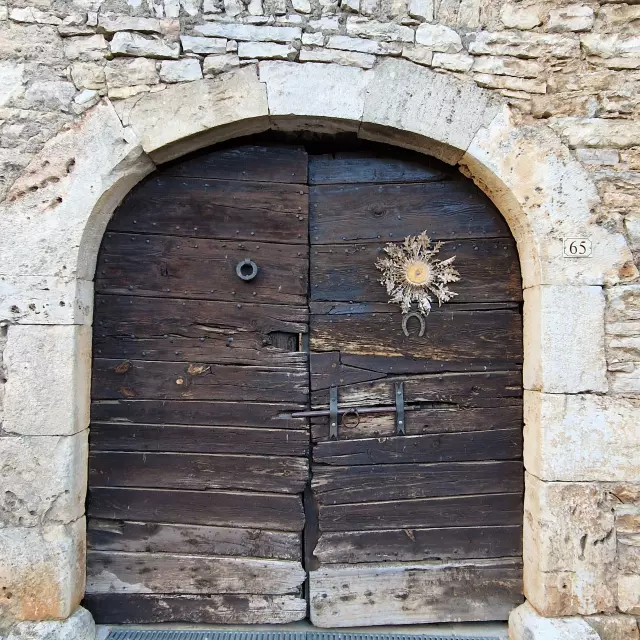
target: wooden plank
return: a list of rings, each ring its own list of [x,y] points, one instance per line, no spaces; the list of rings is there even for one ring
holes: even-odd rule
[[[391,183],[432,182],[460,178],[460,174],[450,167],[425,156],[412,156],[404,150],[401,157],[393,157],[391,153],[378,155],[372,151],[343,151],[341,152],[309,156],[309,185],[328,184]]]
[[[239,146],[234,142],[230,147],[218,146],[190,154],[175,161],[160,166],[159,175],[167,176],[193,177],[226,180],[235,180],[276,183],[307,184],[307,154],[303,146],[268,144],[248,144]]]
[[[163,553],[179,553],[265,558],[300,561],[301,556],[301,535],[297,533],[259,529],[248,529],[191,525],[181,525],[124,521],[89,519],[87,527],[87,548],[94,550]]]
[[[249,492],[209,491],[183,491],[152,489],[139,489],[90,486],[87,507],[88,517],[118,520],[130,519],[133,514],[138,521],[254,528],[300,532],[304,524],[304,515],[300,497],[296,495]]]
[[[339,351],[343,354],[350,354],[396,358],[394,363],[401,371],[404,360],[426,359],[432,362],[471,361],[482,371],[482,361],[498,359],[509,368],[522,363],[522,317],[518,312],[508,311],[457,312],[453,306],[444,310],[432,313],[427,317],[425,335],[421,338],[414,335],[404,336],[401,312],[353,314],[347,318],[336,315],[313,315],[311,324],[310,347],[315,352]],[[312,388],[319,388],[320,380],[315,376],[318,360],[312,363]],[[322,372],[330,372],[325,368]]]
[[[212,238],[258,242],[280,242],[296,244],[301,249],[306,245],[308,236],[308,190],[306,186],[293,184],[218,180],[165,176],[153,174],[126,197],[109,224],[108,232],[120,231],[171,235],[181,237],[185,246],[184,238]]]
[[[313,244],[340,244],[346,242],[362,242],[379,244],[410,235],[418,235],[426,229],[431,237],[437,239],[474,238],[509,238],[511,234],[505,221],[491,201],[469,180],[404,184],[367,184],[314,186],[309,189],[310,223],[310,233]]]
[[[398,380],[405,381],[405,403],[419,403],[442,402],[451,403],[464,407],[513,405],[513,399],[522,397],[522,375],[520,371],[481,372],[417,375],[406,377],[389,377],[383,380],[346,385],[340,389],[340,404],[344,406],[367,406],[381,404],[385,405],[394,403],[394,383]],[[328,407],[328,390],[312,391],[311,397],[314,408]]]
[[[496,558],[508,556],[522,556],[522,526],[512,525],[496,527],[460,527],[433,529],[411,529],[368,531],[330,532],[321,535],[313,553],[324,564],[419,561],[428,560],[443,560],[473,558]]]
[[[515,398],[513,406],[478,408],[462,408],[455,405],[437,408],[428,407],[405,412],[406,434],[410,436],[431,433],[440,433],[489,430],[496,429],[513,428],[522,424],[522,401]],[[349,439],[390,437],[395,434],[395,414],[383,414],[373,415],[361,414],[358,426],[342,430],[344,437]],[[328,418],[314,418],[311,428],[314,442],[329,440]]]
[[[266,243],[261,241],[232,241],[184,238],[165,235],[146,235],[127,233],[107,233],[102,242],[100,259],[96,274],[96,292],[163,298],[185,298],[230,301],[237,303],[265,303],[307,305],[308,247],[304,245]],[[242,281],[236,274],[236,264],[249,256],[260,269],[254,281]]]
[[[164,488],[173,489],[205,490],[216,489],[247,490],[281,493],[301,493],[308,481],[308,463],[305,458],[287,457],[176,453],[175,452],[147,453],[112,451],[92,451],[89,456],[89,482],[95,486]]]
[[[253,595],[179,595],[119,594],[85,594],[83,605],[91,612],[97,624],[155,624],[169,622],[178,622],[198,624],[284,624],[305,619],[307,606],[306,600],[293,595],[275,596]]]
[[[306,366],[306,353],[288,351],[276,342],[283,334],[291,335],[293,343],[299,343],[299,335],[308,332],[308,312],[306,308],[287,305],[244,304],[239,307],[237,303],[199,300],[189,300],[109,295],[96,295],[96,323],[94,329],[94,354],[104,357],[172,361],[204,360],[221,364],[250,364],[280,366]]]
[[[491,620],[506,620],[513,608],[522,602],[522,568],[520,559],[507,558],[502,560],[477,560],[442,564],[432,563],[359,565],[351,567],[324,567],[309,574],[311,623],[321,627],[341,627]]]
[[[523,503],[522,492],[517,493],[448,497],[337,505],[320,505],[319,510],[320,531],[342,531],[396,529],[489,526],[508,525],[518,525],[522,523]]]
[[[233,427],[218,427],[174,425],[126,424],[92,422],[90,428],[90,446],[92,451],[125,451],[201,453],[216,453],[288,456],[307,456],[309,451],[309,435],[307,430],[268,429]]]
[[[152,362],[93,358],[92,399],[144,398],[149,399],[177,399],[281,402],[304,402],[307,397],[308,375],[304,367],[273,367],[222,365],[197,362],[188,363],[176,362]]]
[[[169,400],[106,400],[98,401],[94,399],[91,406],[91,417],[93,421],[107,421],[125,423],[204,425],[222,425],[247,427],[288,429],[303,430],[307,428],[307,420],[302,418],[290,418],[291,412],[305,409],[306,404],[286,402],[281,404],[271,403],[257,403],[246,401],[242,403],[219,401]]]
[[[441,309],[447,310],[459,303],[514,302],[522,300],[522,287],[517,250],[513,239],[489,240],[463,240],[445,242],[437,257],[442,260],[455,256],[455,266],[461,277],[460,281],[451,284],[451,289],[459,295]],[[311,301],[335,301],[372,304],[376,302],[387,303],[389,298],[385,288],[379,282],[381,274],[375,266],[376,260],[384,255],[383,249],[385,242],[393,239],[384,237],[373,244],[333,244],[321,245],[313,242],[310,256],[311,266]],[[395,306],[391,308],[397,311],[399,307]]]
[[[323,353],[309,353],[310,369],[310,375],[311,389],[315,390],[320,389],[326,389],[332,386],[336,386],[344,384],[351,384],[385,378],[385,373],[370,371],[365,368],[347,366],[341,362],[341,354],[335,350]],[[347,322],[344,318],[342,322]]]
[[[398,464],[373,466],[331,467],[317,465],[313,466],[312,487],[319,503],[324,505],[379,501],[400,500],[446,496],[520,492],[524,492],[524,469],[521,461],[483,462],[468,463]]]
[[[197,555],[88,551],[87,556],[87,579],[86,592],[91,593],[182,593],[203,594],[226,593],[249,593],[277,595],[297,592],[306,578],[306,573],[299,562],[250,558],[232,558]]]
[[[313,449],[313,462],[334,465],[367,465],[399,463],[452,462],[519,459],[522,455],[522,428],[499,429],[453,433],[431,434],[348,440],[327,441],[319,443]]]

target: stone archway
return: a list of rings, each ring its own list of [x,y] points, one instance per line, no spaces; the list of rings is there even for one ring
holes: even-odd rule
[[[5,555],[0,564],[4,589],[0,601],[7,614],[42,638],[54,626],[79,639],[92,638],[92,623],[78,605],[84,589],[84,504],[89,393],[93,272],[102,234],[112,212],[131,187],[160,163],[216,142],[273,128],[356,132],[361,137],[419,151],[459,166],[489,195],[505,217],[518,244],[525,292],[525,463],[527,471],[524,529],[525,594],[529,602],[512,615],[512,637],[530,637],[543,625],[544,638],[562,637],[563,628],[541,616],[575,616],[616,611],[615,539],[605,483],[631,482],[638,477],[631,400],[608,396],[604,343],[605,288],[637,276],[624,236],[599,224],[593,212],[599,196],[587,173],[549,129],[519,122],[510,110],[471,82],[449,74],[438,74],[410,62],[387,59],[369,71],[335,65],[265,62],[212,79],[178,85],[113,104],[104,101],[88,112],[80,122],[51,140],[15,183],[0,211],[0,309],[7,320],[3,430],[6,437],[7,490],[14,496],[0,538]],[[563,259],[563,237],[590,237],[594,250],[590,260]],[[593,638],[590,625],[578,618],[571,621],[573,638]]]

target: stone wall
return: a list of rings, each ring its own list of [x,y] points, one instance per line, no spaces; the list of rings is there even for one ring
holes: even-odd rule
[[[605,1],[572,3],[519,0],[107,0],[0,0],[0,198],[8,202],[53,188],[74,171],[73,156],[60,155],[50,165],[32,163],[49,139],[73,135],[75,125],[104,98],[113,104],[126,125],[131,106],[180,83],[192,83],[266,60],[329,63],[359,69],[379,69],[381,60],[403,58],[446,76],[469,78],[512,109],[513,116],[522,127],[547,125],[558,134],[598,187],[591,209],[594,225],[623,234],[637,261],[640,247],[640,5]],[[544,616],[584,615],[602,639],[637,638],[630,632],[640,611],[640,283],[634,263],[628,259],[610,280],[535,287],[524,292],[528,306],[541,312],[541,326],[528,331],[529,347],[542,355],[527,379],[525,457],[528,472],[525,514],[525,556],[532,558],[524,577],[528,601]],[[44,566],[53,557],[73,575],[82,571],[82,503],[84,476],[76,470],[65,475],[64,464],[85,459],[87,418],[82,407],[40,405],[17,397],[44,374],[53,397],[58,389],[74,389],[88,380],[87,338],[81,325],[91,316],[82,305],[70,309],[54,298],[48,271],[27,272],[33,298],[16,297],[10,268],[0,266],[0,538],[18,559],[31,546],[42,549]],[[0,621],[64,618],[78,605],[80,579],[69,585],[11,571],[11,553],[0,567]],[[41,477],[52,454],[62,461],[40,495],[34,489],[34,478]],[[55,592],[53,608],[31,607],[28,592],[37,589]],[[570,344],[574,360],[563,358],[543,338],[550,334],[559,345]],[[570,220],[572,213],[572,184],[558,185]],[[520,180],[536,181],[536,163],[532,159]],[[398,90],[411,97],[414,88],[405,77],[400,74]],[[572,318],[580,317],[580,326],[565,323],[564,307],[573,303]],[[590,349],[579,349],[584,334],[603,336],[586,342]],[[56,375],[67,363],[74,379]],[[16,410],[31,427],[16,427]],[[575,452],[570,461],[561,453],[570,447]],[[91,295],[90,287],[76,295],[81,299]],[[14,584],[22,584],[26,594],[17,593]],[[267,68],[259,79],[270,82]],[[527,627],[524,615],[515,624]],[[16,460],[29,460],[17,469]]]

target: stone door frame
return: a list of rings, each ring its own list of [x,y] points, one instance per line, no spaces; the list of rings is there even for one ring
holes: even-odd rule
[[[524,389],[526,489],[524,523],[524,583],[527,602],[510,617],[512,638],[522,638],[529,619],[552,624],[542,616],[573,616],[615,611],[608,542],[593,550],[575,550],[582,532],[595,537],[613,527],[605,515],[596,515],[604,483],[635,480],[633,443],[619,429],[626,399],[609,396],[605,357],[605,297],[607,289],[637,275],[624,236],[596,221],[597,191],[587,172],[549,128],[524,122],[496,97],[463,77],[435,72],[407,61],[386,58],[369,70],[329,64],[270,62],[251,65],[212,79],[179,84],[114,103],[105,99],[49,142],[23,172],[0,207],[0,320],[5,320],[4,384],[3,462],[10,465],[7,488],[14,495],[13,507],[0,515],[0,546],[8,552],[0,560],[0,577],[6,585],[0,603],[9,616],[43,636],[52,624],[81,630],[68,638],[91,638],[91,617],[78,607],[84,591],[85,500],[90,389],[93,280],[97,254],[106,224],[125,194],[159,164],[205,146],[270,129],[354,132],[361,138],[419,151],[458,166],[489,196],[507,220],[518,246],[524,287]],[[564,237],[590,237],[594,255],[587,259],[563,258]],[[571,638],[591,638],[591,627],[576,617]]]

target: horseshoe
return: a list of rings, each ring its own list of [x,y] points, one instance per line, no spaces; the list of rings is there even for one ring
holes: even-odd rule
[[[402,329],[405,336],[409,338],[409,332],[407,326],[408,322],[411,317],[417,318],[420,324],[420,330],[417,337],[423,337],[426,329],[426,323],[424,317],[420,314],[416,312],[411,312],[403,315],[402,325]]]

